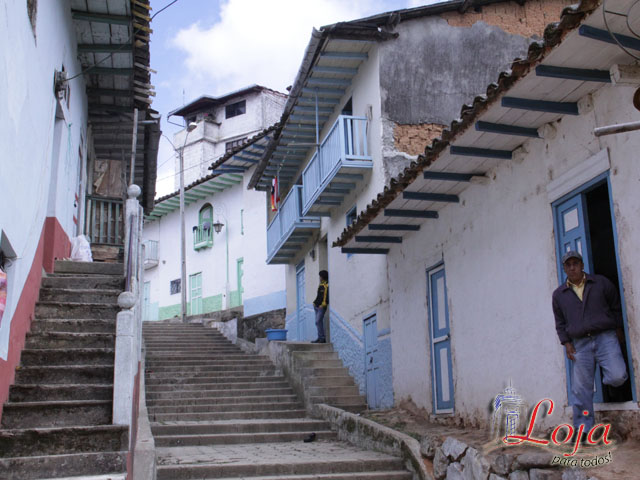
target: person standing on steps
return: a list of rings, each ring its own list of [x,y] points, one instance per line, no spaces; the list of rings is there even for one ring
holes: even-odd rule
[[[317,339],[311,343],[326,343],[324,324],[324,318],[329,302],[329,296],[328,273],[326,270],[320,270],[319,275],[320,283],[318,289],[316,298],[313,303],[315,314],[315,321],[317,329]]]

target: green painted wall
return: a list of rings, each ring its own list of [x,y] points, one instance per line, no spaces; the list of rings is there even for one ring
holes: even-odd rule
[[[230,306],[231,308],[236,307],[242,305],[242,301],[241,292],[237,290],[235,291],[231,291],[230,294]]]
[[[203,313],[213,312],[222,310],[223,299],[223,295],[221,294],[208,297],[202,298],[203,306]],[[172,305],[158,308],[158,320],[162,320],[169,319],[180,316],[181,306],[179,303]],[[190,302],[187,302],[187,312],[190,312]],[[233,301],[233,294],[238,292],[231,292],[231,298]],[[231,306],[238,306],[239,304]]]

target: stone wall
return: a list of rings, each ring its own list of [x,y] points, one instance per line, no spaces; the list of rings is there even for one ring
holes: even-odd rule
[[[394,129],[394,141],[396,150],[412,155],[419,155],[424,153],[425,149],[436,137],[440,136],[444,126],[439,124],[397,124]]]
[[[238,337],[251,342],[255,342],[256,338],[261,338],[266,337],[265,331],[268,329],[280,329],[285,328],[285,308],[282,309],[274,310],[239,319],[237,335]]]

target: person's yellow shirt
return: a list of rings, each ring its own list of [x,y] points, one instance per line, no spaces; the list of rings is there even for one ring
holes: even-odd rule
[[[576,294],[581,301],[583,301],[583,294],[586,281],[586,275],[585,277],[584,273],[581,281],[579,285],[576,285],[571,282],[567,279],[567,285],[572,288],[572,289]]]

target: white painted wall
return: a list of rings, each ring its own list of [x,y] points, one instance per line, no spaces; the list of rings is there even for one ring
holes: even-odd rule
[[[567,404],[564,351],[557,338],[551,304],[551,294],[558,284],[551,200],[546,193],[549,182],[588,159],[604,148],[609,148],[611,163],[611,181],[628,318],[633,319],[640,309],[638,296],[640,259],[637,249],[640,239],[640,226],[637,221],[640,199],[637,194],[638,168],[634,160],[638,145],[634,132],[596,139],[592,134],[593,127],[628,121],[638,116],[629,101],[633,90],[620,87],[604,87],[595,94],[595,111],[576,117],[565,116],[557,125],[558,135],[554,140],[529,140],[525,146],[530,152],[522,163],[502,162],[489,175],[489,185],[471,185],[460,196],[461,203],[450,205],[440,211],[440,219],[424,221],[420,231],[405,235],[402,246],[392,248],[388,256],[388,271],[391,288],[392,348],[396,400],[409,399],[432,412],[430,358],[428,341],[426,291],[426,269],[444,259],[447,283],[452,345],[456,415],[472,422],[487,423],[489,402],[511,381],[530,407],[543,398],[552,398],[560,409],[544,424],[548,427],[569,419],[570,411]],[[640,325],[630,320],[630,339],[636,372],[640,366],[637,347],[640,340]]]
[[[266,90],[261,92],[252,92],[234,97],[221,106],[214,109],[213,116],[216,123],[205,121],[202,115],[198,116],[197,122],[198,127],[189,134],[184,151],[185,179],[185,186],[210,173],[208,167],[216,160],[226,153],[225,143],[245,137],[250,138],[279,120],[285,102],[286,96]],[[242,101],[246,100],[246,113],[226,119],[225,114],[225,106]],[[178,150],[185,144],[186,128],[174,134],[173,143]],[[179,175],[174,180],[174,189],[179,190]],[[175,171],[179,172],[179,158],[175,159]]]
[[[10,322],[33,261],[46,216],[54,216],[71,239],[76,233],[73,216],[76,212],[74,205],[74,193],[85,189],[78,186],[80,164],[78,158],[80,135],[86,136],[87,111],[84,80],[81,76],[70,81],[71,101],[67,118],[60,121],[56,130],[56,100],[53,90],[54,71],[64,65],[70,77],[81,71],[76,54],[75,28],[72,23],[69,2],[38,2],[36,35],[34,39],[25,1],[12,0],[4,3],[0,12],[0,109],[0,135],[3,152],[0,162],[0,189],[3,193],[3,201],[0,210],[0,228],[11,244],[18,258],[10,267],[7,305],[0,330],[0,358],[6,358],[8,347]],[[56,146],[54,131],[60,135]]]
[[[245,189],[252,170],[244,173],[243,182],[185,207],[187,278],[195,273],[202,272],[202,298],[223,295],[222,308],[226,308],[227,260],[227,233],[228,237],[229,279],[229,291],[237,291],[237,259],[244,258],[243,302],[255,300],[246,315],[260,313],[267,310],[259,310],[260,306],[284,308],[284,268],[280,266],[269,266],[265,264],[266,246],[265,201],[263,193]],[[157,220],[144,223],[143,240],[158,240],[158,266],[145,270],[145,281],[150,281],[150,304],[157,303],[160,309],[180,304],[180,294],[170,295],[170,280],[180,279],[180,222],[179,209]],[[224,225],[220,233],[214,233],[214,246],[197,251],[193,249],[193,226],[198,225],[198,215],[201,208],[208,203],[214,207],[214,222],[219,219]],[[244,227],[244,231],[241,227],[241,209]],[[191,292],[187,289],[187,302]],[[270,301],[262,297],[270,297]]]

